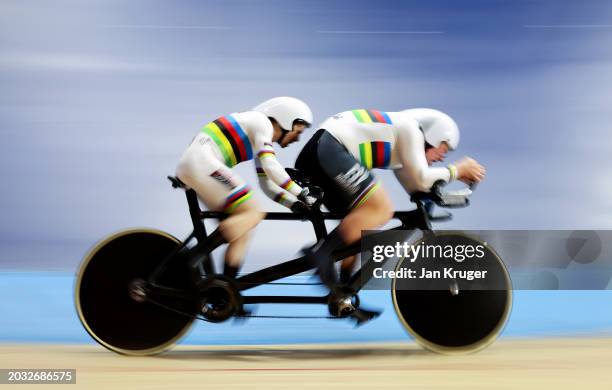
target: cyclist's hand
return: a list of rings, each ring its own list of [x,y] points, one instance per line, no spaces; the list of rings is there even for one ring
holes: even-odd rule
[[[294,203],[293,204],[290,209],[293,213],[300,214],[306,214],[310,213],[311,209],[306,204],[299,200]]]
[[[304,203],[309,207],[312,207],[316,202],[322,198],[323,194],[320,188],[312,186],[314,187],[304,188],[297,198]]]
[[[475,160],[469,157],[465,157],[455,163],[457,170],[457,179],[463,182],[468,184],[473,183],[477,183],[483,180],[485,176],[486,172],[485,168]]]

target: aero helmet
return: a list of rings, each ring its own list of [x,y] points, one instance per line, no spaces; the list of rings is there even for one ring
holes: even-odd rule
[[[442,142],[446,142],[451,150],[455,149],[460,141],[459,129],[455,121],[448,115],[438,110],[426,108],[418,108],[401,111],[413,117],[419,124],[424,135],[426,142],[434,147],[438,147]]]
[[[276,120],[285,132],[292,130],[295,121],[302,121],[308,126],[312,125],[313,117],[312,112],[306,103],[296,98],[290,97],[277,97],[265,101],[253,108],[253,111],[258,111]]]

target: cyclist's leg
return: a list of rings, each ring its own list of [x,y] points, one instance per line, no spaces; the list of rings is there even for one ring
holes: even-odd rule
[[[351,210],[338,226],[342,240],[348,245],[360,240],[362,230],[369,230],[377,228],[387,223],[393,215],[393,210],[391,200],[382,186],[379,186],[361,205]],[[340,277],[341,282],[346,283],[350,277],[356,260],[356,256],[351,256],[342,260],[341,264]]]
[[[248,202],[245,202],[239,205],[236,209],[232,210],[230,216],[221,222],[219,225],[221,232],[228,242],[233,242],[240,239],[255,227],[264,218],[265,213],[261,212],[255,200],[253,199],[248,199]]]
[[[239,205],[229,217],[220,223],[220,230],[229,243],[225,253],[225,260],[224,275],[234,278],[241,267],[251,236],[250,231],[264,218],[264,213],[260,212],[254,200],[250,200]]]
[[[350,209],[354,212],[364,206],[364,211],[358,212],[354,222],[362,223],[365,228],[375,227],[387,213],[385,207],[386,194],[383,190],[380,195],[375,195],[378,186],[370,172],[361,166],[342,144],[337,141],[332,135],[326,132],[318,132],[316,140],[307,144],[296,163],[296,167],[308,170],[314,185],[318,185],[325,191],[323,200],[326,207],[332,211],[343,211]],[[360,238],[360,229],[356,235],[353,228],[346,228],[347,223],[341,224],[324,239],[311,248],[304,249],[304,254],[318,269],[320,278],[330,289],[331,296],[330,311],[336,315],[343,315],[348,312],[339,309],[334,302],[343,301],[348,291],[338,284],[334,269],[333,251],[355,237]],[[351,316],[360,324],[373,318],[380,313],[353,307],[349,311]],[[379,217],[368,218],[362,215],[365,211],[384,210]]]
[[[235,240],[230,242],[225,254],[225,262],[226,266],[229,266],[239,268],[241,265],[249,242],[251,238],[251,234],[252,233],[248,232],[243,235]]]
[[[304,153],[298,161],[303,166],[310,170],[313,181],[323,187],[324,193],[324,203],[331,211],[338,211],[351,210],[344,221],[324,239],[320,241],[312,248],[306,251],[311,260],[316,262],[323,281],[331,288],[334,288],[335,278],[332,265],[333,261],[331,255],[334,250],[344,245],[355,242],[360,238],[361,230],[372,229],[385,223],[392,217],[392,210],[391,203],[386,193],[375,180],[371,172],[359,164],[343,145],[338,142],[330,133],[319,134],[316,145],[310,145],[315,152]],[[345,265],[349,265],[350,260],[346,260]],[[325,164],[320,163],[325,160]]]
[[[199,198],[210,210],[223,211],[231,215],[220,223],[219,228],[209,236],[208,241],[214,242],[207,248],[210,252],[223,243],[229,243],[227,259],[234,265],[241,263],[240,254],[244,254],[248,239],[248,232],[256,226],[263,218],[263,214],[258,209],[256,202],[251,198],[252,192],[242,179],[215,157],[214,151],[208,143],[197,138],[183,155],[176,171],[177,175],[186,185],[195,190]]]
[[[341,222],[339,227],[343,240],[349,244],[353,243],[360,239],[362,230],[372,230],[385,224],[393,217],[393,209],[391,201],[387,193],[380,184],[365,201],[357,207],[351,210]]]

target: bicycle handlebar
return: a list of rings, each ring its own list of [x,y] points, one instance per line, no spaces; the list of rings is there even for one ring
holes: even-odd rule
[[[460,208],[469,206],[469,198],[476,186],[475,184],[471,184],[466,188],[460,190],[443,192],[442,188],[447,184],[441,180],[433,184],[430,192],[416,192],[411,195],[411,201],[416,202],[420,201],[425,202],[432,202],[441,207],[448,208]]]
[[[469,198],[476,186],[475,182],[468,186],[470,187],[459,190],[442,192],[442,188],[447,184],[444,181],[440,180],[434,183],[434,184],[429,192],[416,192],[411,195],[411,201],[415,203],[419,201],[428,202],[432,202],[441,207],[448,208],[460,208],[469,206]],[[289,168],[285,169],[292,179],[302,186],[310,187],[310,178],[298,169]],[[314,209],[319,209],[319,207],[322,203],[322,196],[313,206]]]

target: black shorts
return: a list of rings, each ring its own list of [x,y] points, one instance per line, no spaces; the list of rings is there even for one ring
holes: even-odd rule
[[[323,203],[332,212],[345,212],[362,204],[377,188],[378,184],[370,171],[361,165],[339,141],[324,129],[319,129],[303,148],[296,161],[295,168],[300,170],[310,178],[311,184],[321,187],[324,192]]]

